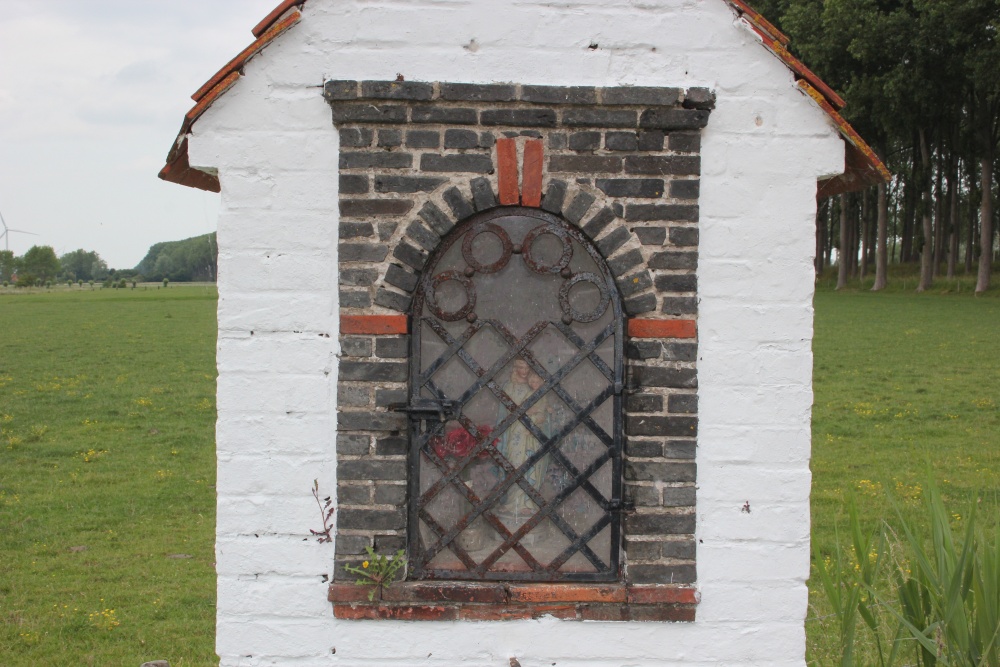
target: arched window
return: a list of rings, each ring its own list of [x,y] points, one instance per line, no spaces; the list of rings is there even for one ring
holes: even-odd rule
[[[624,316],[617,287],[604,259],[580,230],[556,216],[535,208],[501,207],[471,217],[452,230],[431,257],[413,299],[408,411],[410,419],[409,460],[409,556],[410,578],[558,581],[598,581],[619,579],[621,555],[623,327]]]

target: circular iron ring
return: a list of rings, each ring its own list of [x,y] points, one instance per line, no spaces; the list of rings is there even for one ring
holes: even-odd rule
[[[551,225],[540,225],[528,232],[522,242],[522,254],[525,264],[533,271],[540,274],[558,274],[568,266],[573,254],[572,242],[564,230]],[[544,234],[551,234],[560,240],[562,244],[562,252],[560,258],[555,264],[547,266],[539,263],[532,255],[532,249],[535,241]]]
[[[600,318],[607,309],[610,302],[610,295],[607,287],[599,277],[592,273],[586,272],[577,274],[562,284],[559,291],[559,300],[560,306],[565,316],[584,323],[592,322]],[[598,288],[601,298],[599,303],[593,312],[586,313],[580,313],[570,304],[569,293],[574,285],[582,281],[590,282]]]
[[[503,268],[509,262],[512,252],[512,243],[506,231],[501,227],[493,223],[486,222],[475,225],[470,231],[465,234],[462,244],[462,254],[467,264],[476,271],[485,274],[495,273]],[[483,265],[473,255],[473,243],[476,238],[483,233],[490,233],[497,237],[502,246],[501,255],[495,262]]]
[[[426,295],[427,306],[432,313],[441,320],[450,322],[466,318],[473,311],[476,301],[475,285],[472,280],[463,275],[461,271],[446,271],[437,275],[432,279],[431,288]],[[441,310],[436,301],[435,294],[438,287],[447,281],[455,281],[462,285],[465,290],[467,302],[463,307],[456,311],[448,312]]]

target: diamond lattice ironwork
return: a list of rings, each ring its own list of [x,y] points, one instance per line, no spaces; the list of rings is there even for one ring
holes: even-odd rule
[[[501,209],[472,218],[452,232],[432,258],[414,300],[410,403],[406,408],[411,417],[410,550],[411,574],[419,578],[538,580],[604,580],[617,578],[620,561],[622,313],[616,286],[602,258],[580,232],[556,217],[535,209]]]

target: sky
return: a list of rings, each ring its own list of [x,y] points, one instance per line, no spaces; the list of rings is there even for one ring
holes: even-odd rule
[[[253,40],[251,28],[279,3],[275,0],[0,0],[0,212],[8,227],[37,234],[9,233],[9,249],[20,255],[33,245],[51,245],[59,255],[79,248],[97,251],[112,268],[134,268],[153,243],[182,239],[214,231],[220,195],[161,181],[156,176],[180,127],[185,112],[194,104],[189,96],[217,70]]]

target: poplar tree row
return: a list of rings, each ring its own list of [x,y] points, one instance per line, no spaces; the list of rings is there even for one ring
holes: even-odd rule
[[[791,49],[849,103],[842,113],[881,156],[894,177],[891,183],[864,192],[821,201],[817,218],[817,273],[828,266],[837,249],[838,287],[844,286],[849,278],[875,271],[875,290],[885,287],[888,262],[920,263],[919,292],[928,288],[939,271],[952,278],[957,271],[977,272],[976,293],[989,288],[997,231],[993,202],[997,186],[997,145],[1000,138],[1000,0],[754,0],[753,5],[791,37]]]

